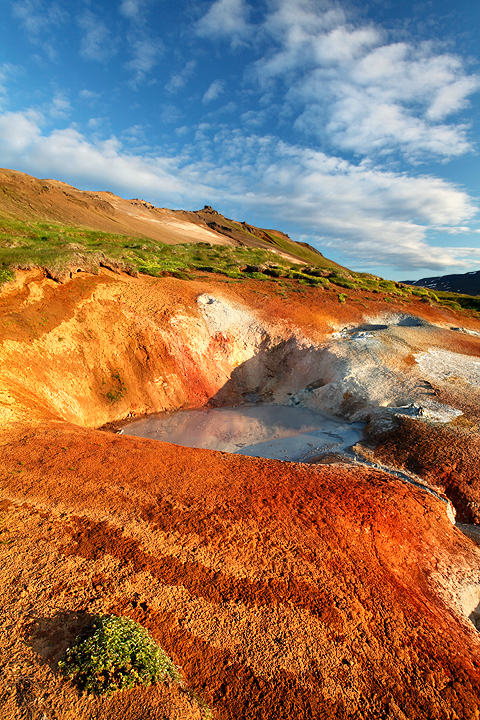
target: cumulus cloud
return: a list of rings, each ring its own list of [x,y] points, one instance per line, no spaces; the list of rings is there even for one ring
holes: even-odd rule
[[[477,209],[468,195],[451,184],[434,177],[416,177],[390,172],[365,164],[355,165],[343,159],[329,156],[319,152],[278,143],[275,149],[276,159],[263,168],[261,193],[257,200],[276,209],[280,216],[298,225],[300,217],[302,226],[309,229],[312,237],[321,237],[322,246],[341,250],[346,258],[372,264],[396,266],[411,269],[428,267],[434,269],[442,269],[452,264],[453,256],[450,250],[430,246],[427,241],[430,229],[434,226],[461,224],[475,216]]]
[[[293,115],[296,130],[347,151],[362,155],[401,153],[409,160],[416,162],[433,157],[444,159],[461,155],[472,149],[466,124],[447,122],[448,118],[468,105],[470,95],[480,89],[480,77],[469,72],[462,59],[455,55],[441,51],[431,42],[393,42],[384,30],[374,25],[356,22],[336,3],[323,0],[271,0],[268,11],[260,23],[248,23],[248,7],[243,0],[217,0],[198,24],[200,34],[212,37],[251,38],[256,50],[260,44],[265,48],[262,57],[255,62],[252,73],[264,93],[283,88],[284,115]]]
[[[206,138],[209,129],[207,125],[199,139],[204,145],[206,158],[222,158],[222,163],[206,165],[203,172],[204,182],[229,189],[234,202],[269,217],[275,216],[277,224],[287,222],[303,234],[305,240],[319,247],[343,253],[346,264],[376,267],[381,265],[401,268],[403,272],[417,268],[443,269],[455,264],[459,267],[467,267],[469,261],[461,258],[454,248],[443,248],[429,244],[429,238],[445,227],[462,227],[476,216],[478,208],[467,194],[453,184],[432,176],[412,177],[407,174],[389,171],[365,161],[358,164],[314,150],[290,145],[270,136],[247,136],[239,131],[217,131],[209,145]]]
[[[205,104],[215,100],[224,92],[225,88],[225,83],[219,79],[213,81],[203,96],[202,101]]]
[[[38,113],[20,113],[8,112],[0,115],[0,141],[2,149],[5,153],[5,163],[15,168],[24,153],[30,146],[34,146],[41,138],[41,130],[39,124],[41,118]]]
[[[75,182],[90,187],[110,187],[118,190],[123,188],[127,195],[138,192],[154,194],[158,198],[164,193],[171,200],[180,198],[188,187],[188,183],[178,177],[178,163],[173,159],[162,157],[150,159],[128,154],[117,139],[113,137],[105,141],[91,142],[74,128],[55,130],[49,134],[41,133],[42,117],[33,113],[6,113],[0,116],[0,151],[8,167],[22,167],[28,172],[42,176],[64,177],[66,167],[69,175]]]
[[[233,46],[241,44],[251,33],[251,28],[248,21],[250,9],[245,0],[216,0],[211,6],[207,13],[197,23],[196,28],[198,35],[204,37],[229,37]]]

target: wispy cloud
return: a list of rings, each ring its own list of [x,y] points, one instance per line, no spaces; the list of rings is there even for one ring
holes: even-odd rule
[[[131,50],[133,58],[124,65],[126,69],[134,73],[134,76],[132,81],[133,85],[140,83],[156,64],[159,58],[164,53],[164,48],[163,43],[145,37],[130,41]]]
[[[0,67],[0,97],[7,95],[7,85],[9,80],[17,74],[21,70],[16,66],[9,63],[3,63]]]
[[[79,98],[83,100],[92,101],[93,101],[101,97],[100,93],[86,89],[84,89],[79,92]]]
[[[72,111],[72,107],[70,102],[66,96],[62,92],[57,92],[54,97],[48,109],[48,113],[51,118],[56,119],[64,119],[69,117]]]
[[[179,72],[172,75],[168,83],[166,84],[165,89],[170,93],[174,94],[180,91],[185,85],[193,74],[197,65],[197,61],[193,60],[188,62],[187,62],[183,69]]]
[[[109,29],[100,17],[87,10],[83,15],[78,18],[78,24],[83,32],[83,36],[81,40],[80,51],[83,57],[90,60],[104,61],[113,55],[116,51],[115,42]]]
[[[203,96],[202,101],[205,104],[215,100],[223,93],[225,89],[225,85],[224,81],[216,79],[211,84]]]
[[[168,124],[177,124],[181,119],[183,115],[181,110],[175,105],[170,103],[163,105],[162,110],[160,114],[160,118],[163,123]]]
[[[146,24],[146,10],[150,0],[122,0],[120,7],[120,12],[123,16],[140,25]]]
[[[58,3],[47,3],[40,0],[19,0],[12,4],[12,11],[14,16],[20,21],[22,26],[33,39],[37,39],[41,34],[50,30],[61,26],[68,21],[69,15]]]
[[[154,157],[127,151],[119,139],[91,140],[74,128],[43,133],[41,116],[32,112],[0,114],[0,150],[4,163],[31,173],[63,178],[67,167],[69,181],[91,188],[97,186],[132,195],[141,192],[159,204],[191,207],[214,198],[223,205],[233,203],[243,211],[275,218],[280,227],[286,223],[297,228],[298,235],[320,247],[343,252],[347,262],[400,267],[403,274],[420,267],[438,271],[454,265],[459,268],[480,265],[475,249],[431,247],[428,241],[431,230],[459,231],[468,238],[467,223],[473,222],[478,209],[469,195],[453,184],[431,176],[414,177],[386,170],[366,162],[357,164],[311,149],[292,146],[273,137],[248,135],[205,123],[198,127],[195,147],[187,146],[177,157],[158,154]],[[131,139],[142,140],[142,129],[135,126],[129,130]]]
[[[21,26],[26,32],[31,43],[35,44],[43,50],[50,60],[55,60],[57,56],[54,39],[54,33],[61,27],[66,25],[69,20],[69,14],[59,3],[49,3],[42,0],[18,0],[12,4],[12,13],[15,18],[20,21]]]

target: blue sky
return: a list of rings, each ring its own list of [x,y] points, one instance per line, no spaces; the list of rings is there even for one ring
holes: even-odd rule
[[[331,2],[327,0],[203,0],[121,0],[57,2],[46,0],[4,0],[0,36],[0,165],[41,177],[59,179],[85,190],[109,190],[125,197],[141,197],[161,207],[197,209],[208,203],[229,217],[288,232],[293,239],[309,242],[329,257],[352,268],[398,279],[480,270],[480,179],[478,169],[480,126],[480,4],[471,0],[412,2]]]

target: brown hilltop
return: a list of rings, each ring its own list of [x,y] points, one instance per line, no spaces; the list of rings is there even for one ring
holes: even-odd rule
[[[303,243],[297,243],[280,231],[260,229],[247,224],[229,220],[208,206],[196,212],[158,208],[146,201],[137,198],[128,200],[104,191],[93,192],[79,190],[63,182],[47,179],[42,180],[17,171],[0,168],[0,217],[29,221],[48,221],[107,232],[148,238],[169,244],[200,242],[231,246],[250,246],[271,250],[297,262],[308,262],[324,258],[318,251]],[[340,267],[332,262],[328,262],[331,267]]]

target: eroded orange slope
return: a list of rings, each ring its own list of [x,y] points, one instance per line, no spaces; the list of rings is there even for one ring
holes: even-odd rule
[[[448,520],[441,502],[379,472],[337,466],[317,468],[194,450],[59,425],[2,441],[2,493],[14,503],[3,512],[5,521],[15,515],[37,521],[36,541],[42,543],[42,559],[37,568],[20,545],[14,558],[3,558],[4,590],[11,621],[30,618],[32,635],[24,647],[13,649],[14,637],[3,638],[7,653],[30,665],[30,676],[38,678],[42,660],[56,661],[63,644],[57,639],[59,610],[67,616],[101,610],[131,616],[149,628],[184,671],[186,679],[213,707],[218,718],[400,717],[397,707],[409,718],[475,717],[479,702],[478,637],[454,611],[458,577],[468,577],[478,562],[478,554]],[[110,701],[91,703],[76,699],[76,717],[90,717],[93,711],[108,714]],[[19,608],[8,580],[14,582],[19,560],[27,593]],[[49,672],[47,687],[61,718],[60,679]],[[38,626],[51,628],[38,660]]]
[[[81,698],[54,670],[63,649],[90,612],[113,612],[134,617],[150,629],[183,670],[188,685],[208,702],[217,718],[477,718],[480,710],[479,637],[468,617],[478,601],[479,551],[448,520],[445,502],[376,470],[346,465],[306,466],[191,449],[103,432],[94,426],[132,414],[183,406],[201,406],[236,378],[232,393],[249,387],[241,368],[264,383],[263,393],[287,393],[281,377],[304,384],[315,378],[316,363],[333,332],[384,313],[415,313],[431,324],[424,331],[395,326],[383,343],[392,347],[391,371],[415,366],[409,353],[435,345],[477,358],[478,336],[448,330],[461,324],[475,333],[479,321],[421,303],[402,303],[352,291],[346,304],[339,303],[336,292],[255,282],[237,284],[206,276],[193,282],[115,275],[106,271],[98,276],[80,275],[61,286],[32,271],[0,295],[2,337],[0,383],[2,420],[0,470],[2,526],[0,550],[4,621],[0,642],[4,669],[0,697],[7,720],[38,710],[59,718],[124,718],[201,717],[196,701],[172,688],[129,691],[111,699]],[[399,364],[396,350],[408,341],[403,362]],[[444,437],[432,430],[431,448]]]

